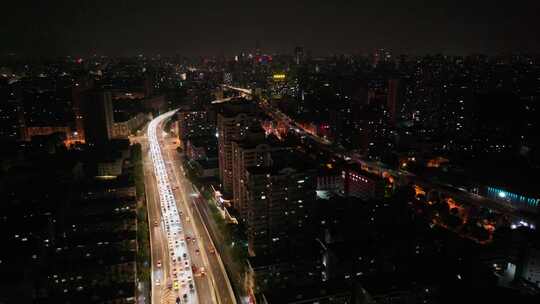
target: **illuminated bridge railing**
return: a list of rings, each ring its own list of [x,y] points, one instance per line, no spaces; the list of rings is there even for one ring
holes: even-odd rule
[[[487,196],[494,199],[506,201],[519,208],[530,209],[538,209],[540,203],[540,199],[536,198],[533,198],[518,194],[507,191],[503,189],[492,187],[487,187]]]

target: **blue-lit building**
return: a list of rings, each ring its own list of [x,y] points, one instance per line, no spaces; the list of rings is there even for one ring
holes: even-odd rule
[[[509,203],[514,207],[521,210],[536,212],[540,211],[540,199],[526,196],[521,194],[514,193],[500,188],[492,187],[487,187],[486,192],[486,196],[493,199],[500,201],[505,201]]]

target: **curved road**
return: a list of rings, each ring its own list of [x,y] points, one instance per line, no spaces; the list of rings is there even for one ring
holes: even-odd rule
[[[170,111],[157,117],[150,122],[145,136],[137,138],[141,143],[143,151],[143,161],[150,231],[152,266],[152,303],[209,303],[236,303],[232,289],[218,253],[214,251],[208,232],[202,224],[198,214],[193,214],[190,203],[193,199],[193,193],[191,185],[184,176],[182,169],[178,166],[175,140],[168,136],[163,131],[164,122],[172,116],[175,111]]]

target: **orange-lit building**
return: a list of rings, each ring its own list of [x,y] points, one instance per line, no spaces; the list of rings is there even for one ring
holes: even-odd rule
[[[25,137],[22,139],[29,141],[35,136],[45,136],[50,135],[54,133],[62,133],[66,135],[66,140],[72,140],[74,137],[76,132],[73,132],[70,127],[64,126],[36,126],[32,127],[24,127],[24,131],[23,133]]]

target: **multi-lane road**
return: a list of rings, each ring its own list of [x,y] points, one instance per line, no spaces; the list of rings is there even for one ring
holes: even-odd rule
[[[180,202],[182,210],[186,210],[189,217],[193,233],[197,235],[197,244],[209,277],[211,284],[215,291],[218,303],[223,304],[232,304],[236,302],[233,290],[218,249],[215,245],[208,229],[205,224],[208,220],[208,214],[203,214],[207,217],[203,220],[198,209],[203,209],[202,206],[197,206],[194,204],[204,204],[206,201],[198,190],[191,183],[186,177],[182,165],[182,160],[177,150],[178,146],[176,137],[166,137],[163,147],[165,151],[165,156],[172,169],[171,181],[177,186],[176,190],[179,196],[183,198]]]
[[[189,238],[186,234],[184,222],[181,218],[182,212],[178,210],[175,197],[172,191],[173,187],[169,181],[169,170],[164,161],[161,146],[161,124],[173,115],[175,111],[170,111],[149,122],[147,133],[149,154],[153,171],[154,183],[148,188],[153,190],[151,194],[153,200],[151,206],[150,224],[154,233],[150,236],[158,236],[151,239],[151,246],[160,248],[152,251],[157,253],[152,258],[152,284],[153,303],[199,303],[197,288],[204,289],[204,284],[196,284],[194,280],[193,261],[190,255],[188,247]]]
[[[185,177],[177,158],[175,139],[164,133],[163,128],[165,121],[173,115],[175,111],[171,111],[157,117],[149,123],[146,134],[135,139],[142,144],[147,204],[149,217],[152,265],[152,303],[236,303],[230,284],[219,255],[216,251],[206,229],[192,206],[195,193],[192,186]]]

